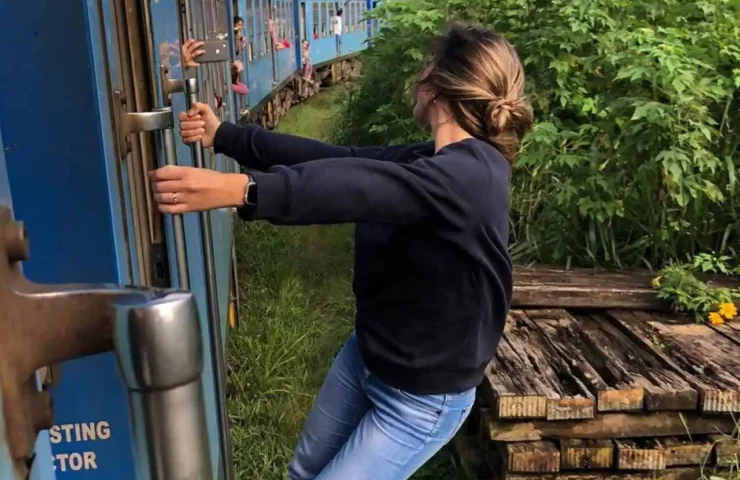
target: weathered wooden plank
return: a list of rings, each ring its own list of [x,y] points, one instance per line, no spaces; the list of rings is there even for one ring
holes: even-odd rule
[[[591,439],[613,439],[691,435],[703,435],[715,433],[732,433],[737,425],[731,415],[721,415],[703,416],[696,413],[680,412],[651,412],[638,415],[625,413],[606,413],[590,419],[553,422],[544,420],[539,420],[515,422],[495,420],[489,411],[481,410],[481,431],[490,441],[503,442],[536,441],[544,439],[570,438]]]
[[[693,323],[681,323],[675,318],[653,313],[635,311],[631,312],[617,311],[609,311],[608,316],[626,334],[650,351],[665,364],[681,374],[692,387],[699,392],[700,411],[717,413],[740,412],[740,350],[736,344],[707,326]]]
[[[740,463],[740,440],[727,435],[714,434],[709,436],[709,441],[713,444],[716,457],[716,465],[724,467],[737,467]]]
[[[580,268],[568,269],[543,265],[527,266],[515,265],[514,278],[515,284],[530,285],[569,285],[611,287],[611,286],[639,288],[650,287],[653,276],[649,271],[643,269],[637,270],[611,270]]]
[[[560,440],[561,462],[561,469],[566,470],[603,470],[613,468],[614,462],[614,445],[612,441],[606,440],[570,439],[565,438]]]
[[[624,369],[618,358],[604,354],[600,346],[594,346],[590,338],[599,333],[590,331],[599,326],[591,322],[585,327],[566,311],[562,310],[527,310],[527,313],[560,356],[568,359],[574,376],[583,382],[596,397],[598,411],[624,411],[641,410],[643,406],[644,389],[639,385],[635,384],[628,371]]]
[[[514,274],[514,287],[512,308],[548,307],[559,308],[620,308],[665,309],[666,305],[657,298],[650,285],[650,276],[640,271],[632,275],[628,272],[609,272],[585,269],[565,270],[536,266],[538,267],[516,267]]]
[[[496,417],[507,419],[547,418],[547,396],[536,389],[527,376],[521,374],[520,370],[517,375],[516,365],[518,356],[506,338],[501,338],[495,358],[490,362],[486,369],[485,378],[481,390],[483,397],[488,405],[495,409]]]
[[[638,346],[609,322],[596,315],[579,315],[574,317],[564,310],[550,310],[526,311],[554,348],[562,357],[570,359],[570,365],[575,374],[597,397],[597,407],[599,411],[639,411],[645,405],[650,411],[667,410],[695,410],[698,402],[698,393],[677,373],[661,364],[659,360]]]
[[[499,444],[497,446],[504,461],[504,467],[505,471],[515,473],[556,473],[560,471],[560,452],[554,443],[547,441],[538,441],[536,442],[526,442]]]
[[[666,469],[666,459],[664,450],[661,445],[651,439],[644,439],[634,440],[627,439],[623,440],[614,440],[617,451],[617,455],[616,466],[618,470],[647,470],[651,471],[662,470]]]
[[[568,360],[559,356],[532,321],[522,311],[512,311],[507,322],[502,340],[494,360],[488,365],[483,391],[490,404],[495,406],[497,416],[502,419],[545,418],[552,420],[583,418],[591,418],[594,414],[594,397],[583,383],[571,373]]]
[[[737,328],[734,323],[726,323],[726,324],[714,326],[715,325],[710,326],[710,327],[736,344],[736,348],[740,349],[740,328]]]
[[[618,473],[610,472],[579,472],[552,474],[509,474],[499,477],[502,480],[656,480],[656,473],[652,471],[647,471],[643,472],[622,472]],[[702,478],[704,473],[701,468],[673,468],[660,471],[659,476],[659,480],[696,480]]]
[[[699,394],[679,372],[665,366],[655,355],[641,347],[640,343],[634,342],[603,315],[599,314],[593,314],[588,317],[593,319],[599,327],[599,335],[592,337],[592,341],[598,341],[604,347],[602,351],[607,354],[616,355],[636,384],[642,386],[645,392],[645,408],[650,411],[670,411],[695,410],[698,404]],[[583,321],[586,317],[578,316],[579,321]]]
[[[514,272],[514,287],[512,308],[533,308],[537,307],[562,308],[583,308],[598,309],[602,308],[651,310],[660,311],[670,311],[670,305],[658,299],[651,285],[653,274],[645,270],[619,271],[611,271],[588,269],[561,269],[542,266],[527,267],[517,266]],[[740,282],[724,277],[701,275],[700,278],[712,284],[739,288]]]
[[[712,443],[706,439],[702,439],[696,438],[692,439],[688,438],[668,437],[664,438],[656,438],[655,441],[662,445],[664,449],[666,467],[673,467],[710,464],[712,448]]]

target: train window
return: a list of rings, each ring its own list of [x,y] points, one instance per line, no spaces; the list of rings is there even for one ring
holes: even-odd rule
[[[343,32],[348,34],[351,30],[352,18],[352,4],[351,2],[347,4],[347,5],[349,12],[350,17],[345,19],[343,23]],[[345,11],[344,15],[346,16],[347,14]]]
[[[290,19],[289,24],[291,32],[291,35],[294,39],[296,36],[296,30],[294,21],[295,15],[295,5],[292,1],[289,5],[290,5]],[[304,19],[299,18],[299,30],[305,32],[305,25],[303,25]]]
[[[343,24],[343,29],[346,34],[352,31],[352,26],[354,19],[354,13],[353,9],[354,5],[354,2],[350,2],[346,5],[344,14],[345,18]]]
[[[319,37],[320,29],[319,24],[320,26],[320,17],[319,4],[313,1],[312,6],[312,29],[313,39],[318,39]]]
[[[246,0],[246,4],[245,23],[243,34],[246,39],[246,43],[245,47],[247,52],[247,58],[250,62],[252,60],[254,55],[253,46],[253,32],[254,34],[253,21],[254,16],[253,11],[253,0]]]
[[[291,33],[293,21],[292,16],[292,2],[286,2],[285,7],[285,34],[286,38],[292,43],[292,33]]]
[[[343,14],[344,18],[343,25],[343,32],[346,33],[351,32],[351,26],[353,18],[353,13],[352,9],[353,5],[353,2],[349,2],[344,5]]]
[[[283,8],[283,4],[281,1],[277,1],[273,9],[273,19],[275,27],[276,37],[279,41],[283,36],[282,29],[283,19],[283,14],[282,12]]]
[[[254,0],[254,12],[255,18],[253,23],[254,27],[254,40],[257,52],[256,55],[258,57],[262,56],[264,53],[262,38],[262,20],[263,16],[262,5],[262,0]]]
[[[281,2],[280,7],[281,12],[280,13],[280,40],[287,38],[287,27],[286,23],[287,17],[287,6],[285,2]]]
[[[269,23],[270,16],[269,5],[268,0],[260,0],[262,5],[261,28],[261,40],[262,54],[265,55],[270,51],[269,42]]]
[[[328,16],[328,5],[325,3],[321,3],[321,37],[325,37],[328,35],[330,18]]]
[[[282,1],[281,6],[281,16],[280,20],[281,28],[281,40],[287,38],[288,34],[288,29],[287,18],[288,20],[287,3]]]

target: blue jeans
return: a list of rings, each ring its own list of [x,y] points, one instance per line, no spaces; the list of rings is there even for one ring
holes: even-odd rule
[[[337,356],[324,382],[304,427],[289,469],[289,479],[294,480],[402,480],[408,478],[446,444],[451,440],[469,414],[475,397],[475,388],[461,393],[426,395],[412,394],[385,384],[367,370],[360,355],[356,337],[352,335]]]

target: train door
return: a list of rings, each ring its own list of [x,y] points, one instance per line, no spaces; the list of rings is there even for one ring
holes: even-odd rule
[[[234,57],[232,18],[234,10],[223,0],[160,0],[146,3],[149,12],[144,18],[151,40],[149,63],[152,73],[152,84],[161,86],[157,92],[157,108],[171,104],[174,112],[185,111],[189,101],[198,101],[209,104],[221,119],[231,121],[235,119],[234,103],[230,95],[230,63]],[[189,268],[190,288],[196,295],[206,337],[205,352],[204,381],[209,437],[215,478],[232,479],[231,451],[225,400],[226,355],[224,346],[226,342],[228,308],[231,278],[232,216],[230,210],[224,209],[219,211],[184,215],[183,220],[186,243],[186,257]],[[213,42],[224,42],[228,44],[228,54],[223,62],[203,63],[196,69],[182,68],[179,50],[180,38],[191,38]],[[215,169],[223,172],[235,170],[233,162],[207,148],[189,147],[178,141],[176,145],[176,164]],[[177,236],[176,217],[168,217],[168,227],[173,239]],[[165,87],[173,80],[182,82],[183,89],[172,92]],[[173,240],[172,249],[177,248]]]
[[[47,283],[101,282],[190,287],[197,299],[203,330],[218,341],[205,341],[203,387],[208,414],[207,423],[214,478],[229,478],[230,450],[223,398],[224,353],[214,346],[224,341],[226,308],[213,318],[206,286],[207,274],[203,260],[206,245],[200,216],[161,217],[152,203],[147,172],[166,163],[193,165],[190,149],[175,140],[178,128],[173,116],[185,108],[179,40],[181,35],[178,11],[182,16],[186,36],[194,36],[194,2],[121,0],[92,0],[59,7],[55,0],[40,0],[33,2],[11,2],[0,16],[0,38],[3,44],[18,40],[20,46],[5,56],[0,71],[3,88],[0,92],[0,125],[10,144],[5,150],[17,213],[33,234],[35,256],[27,263],[29,279]],[[56,423],[42,439],[52,452],[38,450],[32,478],[39,480],[84,478],[114,480],[136,479],[127,399],[112,353],[64,363],[53,391]],[[224,82],[216,68],[201,85],[200,98],[211,103]],[[216,288],[218,296],[228,297],[229,268],[221,268],[222,288]],[[212,228],[225,239],[225,258],[231,257],[225,228]],[[213,26],[227,19],[211,14]],[[210,28],[214,36],[229,29]]]

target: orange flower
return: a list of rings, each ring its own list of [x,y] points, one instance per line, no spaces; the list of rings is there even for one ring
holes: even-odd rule
[[[719,305],[718,313],[727,320],[731,320],[737,316],[737,310],[736,306],[732,303],[726,302]]]
[[[720,325],[724,323],[724,320],[721,315],[717,312],[710,312],[708,316],[709,322],[713,325]]]

